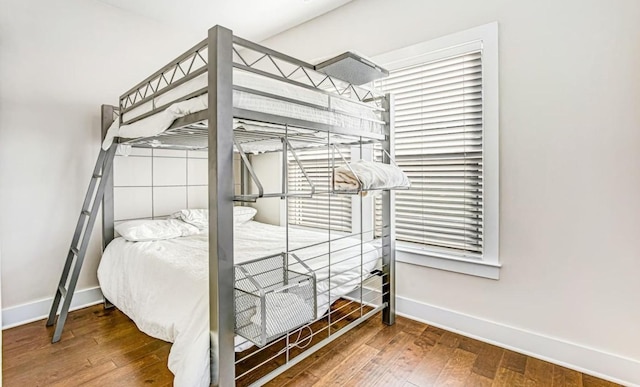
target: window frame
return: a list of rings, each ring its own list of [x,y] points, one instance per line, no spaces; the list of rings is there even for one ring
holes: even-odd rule
[[[494,22],[378,55],[372,58],[374,62],[391,71],[472,51],[480,46],[482,50],[483,106],[483,191],[484,229],[483,233],[484,243],[482,257],[478,259],[468,258],[461,254],[440,251],[425,245],[400,241],[396,242],[396,261],[498,280],[501,265],[499,259],[499,119],[498,24]]]

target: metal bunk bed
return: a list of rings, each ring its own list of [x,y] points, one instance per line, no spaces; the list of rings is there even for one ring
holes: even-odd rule
[[[331,184],[322,188],[314,187],[297,155],[301,142],[325,148],[332,159],[327,167],[331,170],[345,159],[337,146],[349,145],[360,154],[378,151],[383,163],[393,164],[393,98],[342,81],[316,71],[312,65],[235,36],[227,28],[216,26],[209,30],[208,37],[122,95],[118,107],[102,106],[103,138],[114,119],[121,125],[129,125],[153,116],[177,102],[206,97],[208,108],[177,117],[166,130],[152,136],[131,139],[119,138],[116,143],[140,147],[159,147],[163,149],[208,149],[209,219],[209,321],[211,337],[211,384],[220,386],[241,385],[262,385],[381,310],[383,323],[390,325],[395,321],[395,244],[393,190],[385,189],[381,192],[382,222],[364,231],[362,190],[340,192]],[[330,306],[326,316],[317,316],[315,332],[308,334],[297,328],[261,346],[235,354],[234,336],[238,329],[235,314],[238,282],[237,269],[234,265],[233,208],[235,204],[277,196],[288,203],[297,197],[310,197],[321,194],[327,196],[359,194],[360,225],[348,237],[358,239],[362,258],[365,244],[375,234],[381,262],[369,275],[360,275],[357,293],[338,308]],[[103,215],[103,248],[114,238],[113,178],[110,173],[115,143],[99,157],[47,325],[54,324],[60,300],[64,300],[53,341],[59,340],[73,292],[91,230],[101,199]],[[354,115],[337,107],[345,101],[372,110],[380,119],[370,119],[379,130],[363,130],[334,124],[234,106],[234,93],[242,92],[325,112]],[[251,157],[244,147],[276,140],[282,145],[273,151],[282,152],[282,191],[266,193],[252,167]],[[242,71],[312,91],[326,98],[327,104],[323,105],[234,84],[234,71]],[[293,192],[286,183],[287,169],[292,165],[299,167],[310,186]],[[283,130],[244,131],[234,119],[277,125]],[[206,77],[206,86],[161,100],[199,77]],[[241,192],[234,192],[234,151],[242,160]],[[287,251],[283,251],[285,269],[299,249],[290,249],[287,219]],[[332,244],[346,237],[342,234],[332,233],[329,226],[328,251],[331,266]]]

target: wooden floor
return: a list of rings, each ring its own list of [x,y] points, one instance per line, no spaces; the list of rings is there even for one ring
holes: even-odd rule
[[[379,314],[322,349],[271,382],[268,386],[316,386],[333,385],[356,386],[560,386],[616,386],[608,382],[536,359],[403,318],[398,318],[396,325],[388,327],[381,324]],[[173,379],[166,366],[170,344],[153,339],[137,330],[133,322],[117,310],[104,311],[100,305],[70,313],[61,342],[52,345],[49,341],[53,330],[44,327],[44,320],[3,331],[3,386],[170,386]]]

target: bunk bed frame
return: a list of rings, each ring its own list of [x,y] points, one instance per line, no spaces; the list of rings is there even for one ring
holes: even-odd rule
[[[315,66],[232,35],[232,30],[219,26],[209,29],[208,37],[122,95],[118,107],[102,106],[102,133],[104,137],[114,118],[123,126],[161,112],[173,103],[208,94],[208,109],[186,115],[175,120],[168,130],[154,138],[163,140],[165,149],[208,149],[209,221],[209,318],[211,338],[211,384],[218,386],[236,385],[234,341],[234,306],[234,261],[233,212],[234,202],[255,201],[263,197],[278,197],[287,201],[297,193],[289,192],[284,182],[282,192],[265,193],[242,150],[241,144],[243,140],[234,135],[234,118],[288,125],[333,135],[356,136],[358,144],[376,143],[382,151],[383,163],[392,163],[394,155],[393,143],[394,129],[393,99],[391,95],[378,95],[356,86],[337,87],[338,81],[328,76],[319,81],[311,76]],[[354,102],[371,106],[379,113],[384,124],[384,133],[355,132],[351,129],[233,107],[233,91],[244,89],[232,83],[234,68],[320,92],[325,93],[329,99],[349,94]],[[287,359],[285,363],[253,383],[260,386],[381,310],[383,323],[390,325],[395,322],[395,241],[393,201],[394,192],[387,189],[381,193],[382,215],[380,252],[382,257],[382,271],[377,273],[382,279],[380,305],[360,311],[359,316],[340,329],[293,358],[289,356],[287,335]],[[103,214],[103,248],[114,239],[114,210],[113,177],[110,175],[102,202]],[[208,78],[207,86],[161,106],[154,106],[155,98],[205,73]],[[275,74],[258,69],[253,63],[242,58],[241,50],[249,50],[263,54],[262,59],[271,61],[280,72]],[[234,147],[241,152],[243,163],[241,196],[234,192]],[[152,147],[149,139],[121,139],[117,142],[139,147]],[[149,111],[127,121],[127,113],[140,106],[149,103],[153,105]],[[297,76],[282,71],[278,64],[285,63],[296,68]],[[247,194],[246,186],[252,179],[259,189],[259,193]],[[293,151],[287,135],[281,152]],[[204,66],[194,70],[192,66],[195,60],[204,61]],[[259,93],[271,98],[287,101],[287,97]],[[320,108],[303,101],[289,101],[316,108]],[[268,132],[245,136],[269,136]],[[174,79],[175,73],[182,74],[179,80]],[[328,194],[337,194],[333,186]],[[361,241],[365,232],[360,228]],[[286,170],[286,160],[283,164],[283,174]]]

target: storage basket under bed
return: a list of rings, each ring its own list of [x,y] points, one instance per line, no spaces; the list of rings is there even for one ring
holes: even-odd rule
[[[258,346],[262,347],[285,334],[310,322],[317,318],[317,296],[315,273],[294,254],[280,254],[266,257],[234,265],[235,277],[235,332]]]

